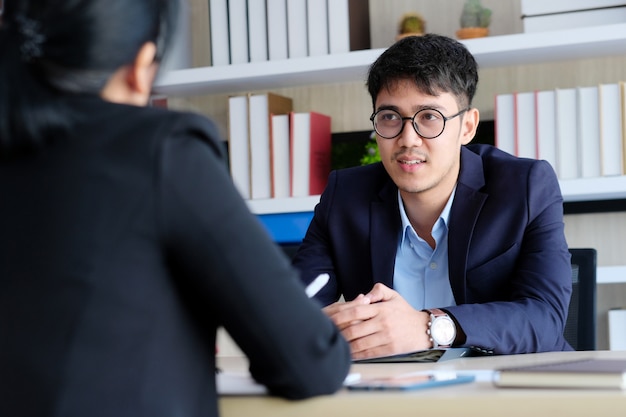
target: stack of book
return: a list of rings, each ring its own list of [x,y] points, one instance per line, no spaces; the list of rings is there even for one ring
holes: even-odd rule
[[[256,94],[237,95],[229,98],[229,160],[231,173],[234,183],[245,199],[259,199],[301,197],[320,194],[326,185],[331,163],[331,117],[317,112],[294,112],[291,98],[269,92]]]
[[[524,32],[529,33],[601,25],[622,23],[626,20],[626,5],[623,0],[553,0],[549,1],[541,0],[521,0],[521,8]]]
[[[546,160],[551,163],[560,179],[591,178],[605,176],[619,176],[625,174],[626,158],[626,83],[621,82],[594,86],[527,92],[500,94],[495,97],[495,143],[497,147],[516,156]]]
[[[353,50],[366,49],[370,48],[369,17],[368,1],[363,0],[193,0],[197,1],[208,1],[209,29],[207,44],[210,48],[211,65],[216,66],[343,53]]]

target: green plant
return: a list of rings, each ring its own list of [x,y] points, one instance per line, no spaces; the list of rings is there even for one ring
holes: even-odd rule
[[[461,28],[476,27],[481,27],[485,28],[490,25],[492,12],[490,9],[483,7],[480,0],[467,0],[464,5],[460,20]]]
[[[425,21],[422,16],[413,12],[405,13],[402,17],[399,24],[398,29],[398,34],[415,33],[425,33]]]
[[[376,140],[375,132],[372,132],[370,139],[365,146],[365,152],[360,161],[362,165],[366,165],[381,161],[381,157],[379,151]]]

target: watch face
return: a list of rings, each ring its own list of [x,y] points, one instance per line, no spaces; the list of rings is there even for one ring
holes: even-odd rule
[[[437,344],[445,346],[447,345],[451,345],[455,338],[456,334],[456,328],[454,323],[450,317],[446,316],[441,316],[435,318],[432,322],[431,329],[431,333],[432,337]]]

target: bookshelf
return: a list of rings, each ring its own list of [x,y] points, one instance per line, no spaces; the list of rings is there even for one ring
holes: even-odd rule
[[[339,54],[250,63],[235,65],[193,68],[172,71],[164,74],[156,83],[154,93],[168,95],[223,94],[236,93],[262,89],[272,89],[297,86],[338,83],[364,80],[369,66],[385,49],[380,48]],[[541,33],[527,33],[496,36],[462,41],[473,54],[481,68],[490,68],[535,63],[626,54],[626,23],[615,24]]]
[[[350,82],[365,79],[368,67],[385,49],[380,48],[339,54],[223,66],[194,68],[170,71],[157,80],[154,93],[166,95],[231,94],[263,89],[272,89],[297,86]],[[626,23],[554,31],[543,33],[525,33],[487,37],[462,41],[474,55],[481,68],[492,68],[525,64],[626,54]],[[626,176],[577,179],[560,181],[565,202],[619,199],[626,198]],[[249,205],[253,212],[260,214],[307,212],[312,210],[319,197],[315,196],[308,198],[298,198],[273,200],[250,200]]]

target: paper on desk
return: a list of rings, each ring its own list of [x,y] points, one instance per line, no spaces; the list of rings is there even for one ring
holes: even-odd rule
[[[263,385],[256,382],[248,372],[228,372],[222,371],[216,375],[216,385],[218,395],[263,395],[267,394],[267,388]],[[350,373],[344,381],[344,385],[355,382],[360,378],[360,374],[356,373]]]
[[[262,395],[267,394],[267,390],[265,386],[257,383],[248,372],[243,372],[238,373],[232,372],[222,371],[216,375],[216,386],[218,395]]]

